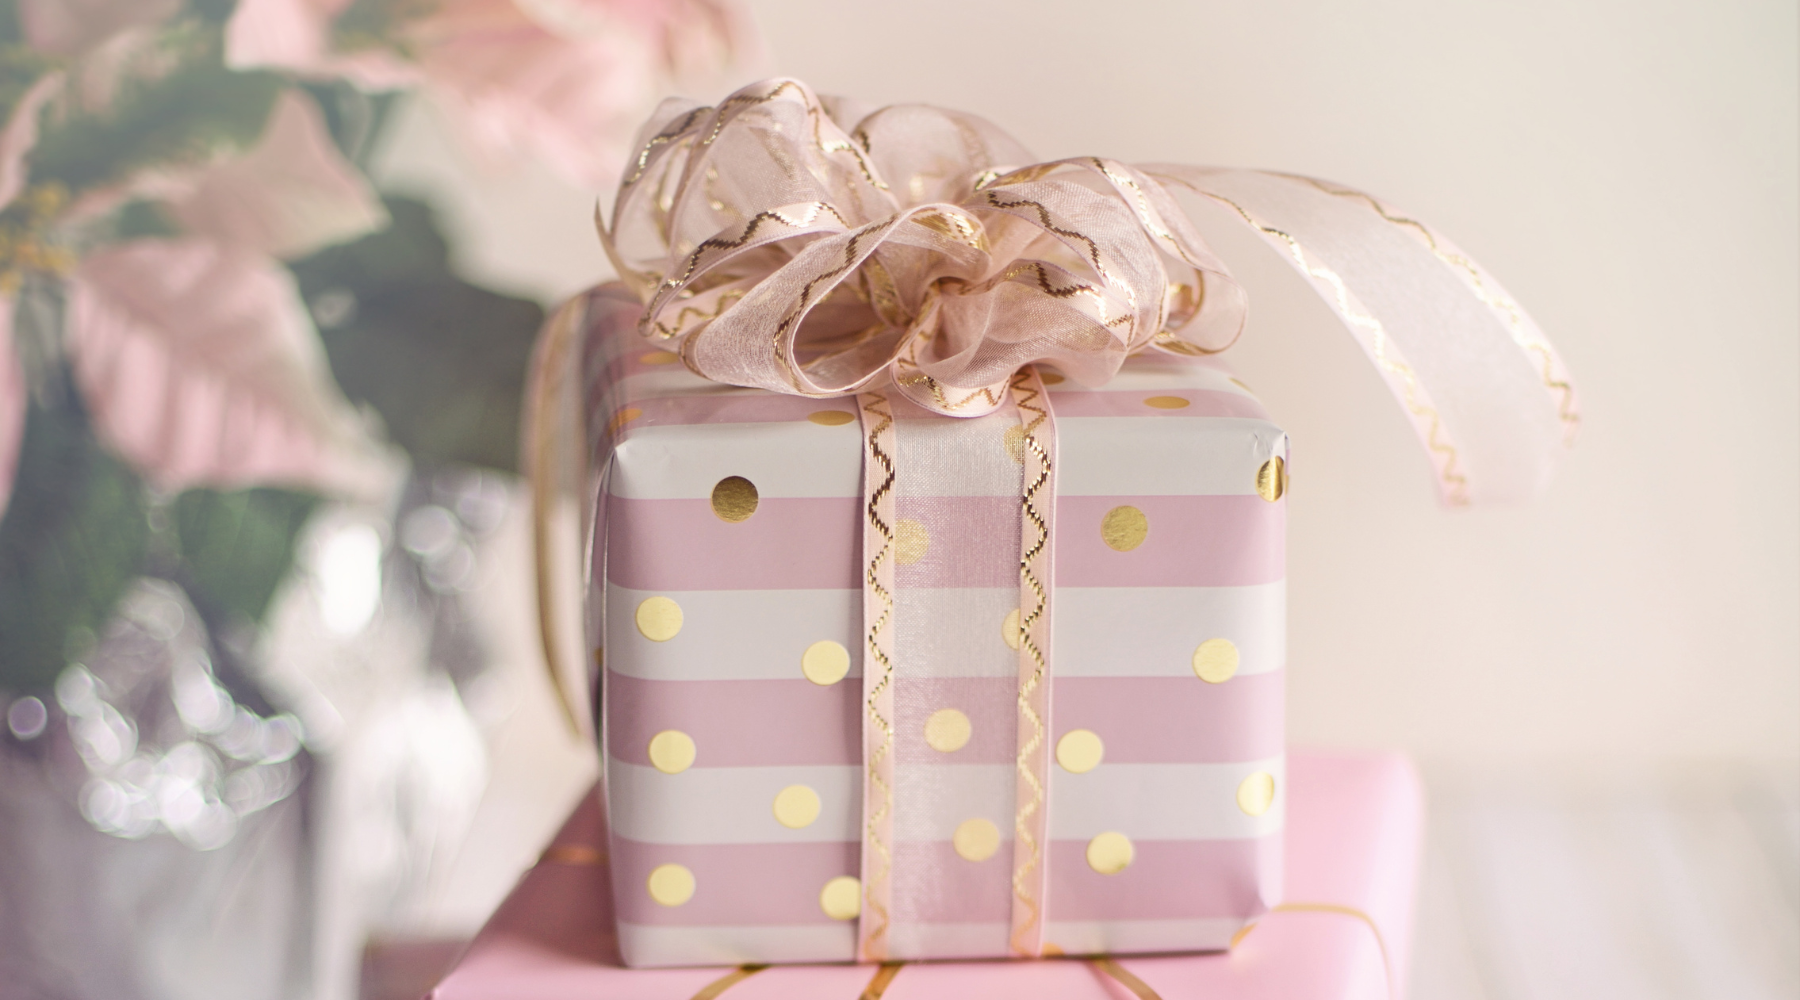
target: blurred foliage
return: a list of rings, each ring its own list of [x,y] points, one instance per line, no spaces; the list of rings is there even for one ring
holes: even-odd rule
[[[193,597],[197,607],[230,617],[233,624],[261,623],[278,588],[292,566],[298,535],[319,501],[309,494],[270,488],[255,488],[231,492],[192,488],[176,498],[169,509],[179,560],[179,580]]]
[[[415,199],[386,198],[392,226],[356,242],[328,249],[291,265],[320,330],[335,378],[351,400],[372,406],[383,418],[389,437],[422,463],[463,463],[507,471],[516,471],[520,410],[530,350],[544,311],[534,302],[485,290],[456,277],[449,267],[448,248],[428,207]]]
[[[130,581],[141,573],[149,532],[142,486],[129,467],[100,448],[76,402],[78,394],[65,390],[59,407],[30,407],[12,497],[0,530],[0,666],[8,686],[21,691],[47,687],[64,667],[68,637],[97,632]]]
[[[190,488],[163,506],[148,496],[140,478],[96,441],[74,391],[62,391],[54,403],[30,407],[12,499],[0,527],[0,685],[20,692],[47,688],[71,657],[81,655],[70,639],[98,634],[131,579],[148,573],[180,583],[216,625],[251,626],[261,623],[280,584],[291,568],[298,534],[319,500],[307,494],[264,488],[228,492]]]
[[[31,156],[31,183],[59,182],[75,193],[120,180],[150,165],[198,161],[223,148],[243,148],[252,145],[261,134],[284,82],[276,74],[227,70],[215,56],[196,63],[184,65],[160,78],[130,82],[111,109],[100,115],[76,117],[62,123],[48,122]]]

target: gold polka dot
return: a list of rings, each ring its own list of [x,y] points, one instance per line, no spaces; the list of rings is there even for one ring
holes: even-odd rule
[[[811,422],[823,426],[841,426],[853,422],[856,418],[855,414],[841,410],[829,409],[816,411],[808,415],[807,419]]]
[[[1106,545],[1118,551],[1130,551],[1142,544],[1147,536],[1149,527],[1147,518],[1141,510],[1133,506],[1124,505],[1110,509],[1103,517],[1101,527],[1102,538]]]
[[[957,751],[967,744],[972,734],[971,722],[963,712],[953,708],[945,708],[934,712],[928,719],[924,728],[925,740],[932,749],[946,753]]]
[[[895,527],[895,556],[898,563],[908,565],[916,563],[926,556],[930,546],[930,535],[922,523],[914,519],[902,518],[897,520]]]
[[[737,523],[749,519],[756,511],[759,500],[758,492],[752,481],[740,476],[729,476],[719,481],[711,492],[711,505],[715,515],[726,522]]]
[[[1058,373],[1051,371],[1047,371],[1040,369],[1040,378],[1045,386],[1051,386],[1059,384],[1065,381],[1065,377]]]
[[[1148,406],[1160,409],[1176,409],[1185,408],[1190,405],[1190,400],[1179,396],[1159,395],[1146,398],[1143,402]]]
[[[953,836],[953,845],[958,855],[966,860],[977,862],[986,860],[995,854],[1000,844],[1000,834],[995,824],[984,818],[977,817],[963,821],[956,829]]]
[[[808,786],[796,784],[785,787],[774,799],[772,807],[775,818],[784,826],[791,829],[800,829],[811,825],[817,818],[821,809],[821,802],[816,792]]]
[[[1047,942],[1042,945],[1040,952],[1041,957],[1057,957],[1065,954],[1064,948],[1052,942]]]
[[[653,596],[640,603],[636,611],[635,619],[637,628],[644,637],[652,641],[663,642],[676,637],[683,625],[683,613],[681,607],[673,600],[665,596]]]
[[[648,745],[647,752],[652,765],[661,772],[671,774],[683,772],[693,764],[696,754],[695,742],[687,734],[678,730],[665,730],[653,736]]]
[[[1014,425],[1007,428],[1003,435],[1003,445],[1007,454],[1014,462],[1022,464],[1024,460],[1024,443],[1026,435],[1023,427],[1019,425]]]
[[[1086,729],[1078,729],[1067,732],[1058,742],[1056,748],[1056,760],[1066,771],[1079,774],[1091,771],[1102,762],[1104,754],[1104,743],[1096,733]]]
[[[1275,794],[1275,778],[1266,772],[1255,772],[1244,779],[1237,789],[1236,798],[1239,808],[1245,813],[1252,816],[1261,816],[1272,806]]]
[[[1022,645],[1021,616],[1020,608],[1010,610],[1002,624],[1003,639],[1010,648],[1018,650]]]
[[[616,432],[624,425],[642,416],[644,412],[638,407],[625,407],[616,411],[609,421],[608,426],[609,431]]]
[[[861,893],[860,880],[853,876],[839,876],[828,881],[823,887],[819,896],[820,907],[827,916],[835,920],[847,921],[855,919],[860,915]]]
[[[1246,392],[1252,392],[1251,388],[1244,382],[1234,377],[1228,377],[1228,381],[1235,385]]]
[[[668,351],[659,350],[646,353],[639,357],[640,362],[647,365],[667,365],[677,363],[680,359],[679,355]]]
[[[1279,455],[1262,464],[1256,475],[1256,491],[1264,500],[1272,502],[1279,500],[1287,492],[1288,478],[1284,461]]]
[[[802,655],[802,672],[807,679],[821,686],[828,686],[836,683],[846,677],[850,663],[849,653],[843,645],[831,640],[821,640],[810,645]]]
[[[1114,875],[1120,873],[1131,864],[1134,856],[1134,848],[1129,838],[1120,832],[1109,831],[1099,834],[1090,841],[1086,850],[1086,860],[1092,870],[1103,875]]]
[[[650,896],[655,902],[668,907],[680,906],[690,900],[695,890],[695,880],[691,870],[679,864],[669,863],[655,867],[649,874],[646,885]]]
[[[1233,677],[1239,666],[1239,653],[1236,647],[1229,639],[1213,638],[1201,643],[1193,653],[1192,666],[1196,676],[1209,683],[1221,683]]]

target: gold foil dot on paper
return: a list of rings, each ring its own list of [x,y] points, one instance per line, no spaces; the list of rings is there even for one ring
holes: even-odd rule
[[[680,864],[669,863],[658,866],[651,871],[647,879],[647,889],[652,899],[663,906],[674,907],[684,904],[690,900],[695,890],[695,880],[691,871]]]
[[[808,415],[807,419],[811,422],[823,426],[841,426],[852,422],[856,419],[855,414],[840,410],[829,409],[816,411]]]
[[[945,753],[955,752],[967,744],[973,732],[969,718],[962,711],[952,708],[945,708],[934,712],[927,720],[924,729],[925,740],[932,749]]]
[[[1146,398],[1143,402],[1148,406],[1160,409],[1176,409],[1185,408],[1191,405],[1189,400],[1180,396],[1160,395]]]
[[[1007,428],[1003,435],[1003,445],[1007,454],[1014,462],[1023,464],[1024,458],[1024,443],[1026,435],[1023,426],[1014,425]]]
[[[1275,794],[1275,778],[1266,772],[1256,772],[1245,778],[1239,785],[1236,795],[1237,804],[1242,811],[1251,816],[1261,816],[1272,806]]]
[[[1279,455],[1262,464],[1256,475],[1256,492],[1265,500],[1271,502],[1279,500],[1287,490],[1288,479],[1284,461]]]
[[[1092,771],[1102,762],[1104,755],[1104,744],[1101,738],[1091,730],[1077,729],[1068,732],[1058,741],[1055,753],[1058,764],[1071,773],[1081,774]]]
[[[836,683],[846,677],[850,663],[849,653],[843,645],[831,640],[821,640],[810,645],[802,655],[802,672],[807,679],[820,686],[828,686]]]
[[[1054,943],[1047,942],[1042,945],[1040,952],[1040,957],[1058,957],[1065,954],[1064,948]]]
[[[1149,528],[1147,516],[1139,509],[1129,505],[1112,508],[1104,515],[1101,525],[1101,536],[1106,545],[1117,551],[1130,551],[1142,544],[1147,536]]]
[[[640,362],[647,365],[665,365],[677,363],[680,359],[679,355],[668,351],[659,350],[646,353],[639,357]]]
[[[640,603],[636,611],[635,620],[639,632],[647,639],[657,642],[669,641],[679,633],[683,625],[683,611],[675,601],[665,596],[653,596]]]
[[[1017,650],[1022,646],[1021,615],[1020,609],[1015,608],[1008,613],[1002,625],[1003,639],[1010,648]]]
[[[958,855],[966,860],[977,862],[986,860],[995,854],[1000,844],[1000,834],[995,824],[984,818],[976,817],[964,821],[958,825],[953,835],[953,845]]]
[[[855,876],[839,876],[828,881],[820,891],[819,900],[822,911],[831,919],[845,921],[856,919],[860,915],[861,895],[861,881]]]
[[[1193,654],[1192,665],[1194,672],[1201,680],[1215,684],[1224,682],[1234,676],[1239,666],[1239,653],[1234,643],[1225,638],[1213,638],[1201,643]]]
[[[747,520],[755,513],[759,500],[758,492],[752,481],[740,476],[729,476],[716,483],[711,494],[711,504],[714,514],[726,522],[737,523]]]
[[[1134,846],[1126,835],[1109,830],[1098,835],[1089,842],[1086,851],[1086,860],[1091,869],[1102,875],[1114,875],[1120,873],[1131,864],[1134,856]]]
[[[695,742],[687,734],[678,730],[665,730],[652,737],[647,748],[647,754],[653,766],[662,773],[675,774],[684,771],[693,764],[696,754]]]
[[[609,431],[616,432],[624,425],[642,416],[644,412],[638,407],[625,407],[616,411],[609,421],[608,426]]]
[[[782,789],[773,800],[772,811],[778,822],[789,829],[800,829],[811,825],[817,818],[821,810],[821,803],[818,795],[813,789],[805,785],[795,784]]]
[[[895,522],[895,557],[898,563],[908,565],[916,563],[925,557],[929,549],[931,539],[928,531],[922,523],[914,519],[902,518]]]
[[[1040,370],[1040,379],[1045,386],[1051,386],[1059,384],[1065,381],[1065,377],[1059,373]]]

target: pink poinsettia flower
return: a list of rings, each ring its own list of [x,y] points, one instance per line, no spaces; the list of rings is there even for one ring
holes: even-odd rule
[[[395,26],[391,49],[359,45],[341,49],[334,28],[348,0],[241,0],[227,29],[227,60],[236,67],[271,66],[303,73],[343,77],[372,90],[418,84],[451,113],[472,145],[485,156],[540,158],[573,181],[597,189],[613,183],[638,120],[666,83],[704,69],[715,70],[751,49],[746,22],[723,0],[438,0]]]
[[[183,237],[130,240],[91,253],[70,276],[67,330],[75,374],[100,438],[157,486],[172,491],[196,484],[229,488],[276,482],[366,496],[383,475],[375,444],[331,378],[320,344],[291,276],[276,258],[300,256],[378,228],[387,218],[369,184],[338,154],[312,101],[294,90],[281,95],[256,146],[182,176],[154,178],[132,186],[135,196],[157,195],[184,231]]]
[[[286,484],[342,495],[373,496],[390,476],[386,460],[360,417],[339,392],[290,273],[278,263],[383,226],[387,216],[366,180],[339,155],[313,102],[296,90],[281,94],[258,141],[250,148],[194,167],[148,172],[72,206],[68,217],[86,216],[133,197],[157,200],[185,232],[178,238],[135,239],[90,252],[67,277],[66,345],[98,438],[160,489]],[[0,296],[0,514],[14,482],[26,408],[26,389],[12,345],[12,302]],[[0,133],[0,193],[17,196],[32,135],[17,116]]]

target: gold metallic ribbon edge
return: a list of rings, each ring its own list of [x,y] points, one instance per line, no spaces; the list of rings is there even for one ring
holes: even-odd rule
[[[1566,365],[1547,337],[1525,311],[1486,270],[1443,235],[1417,219],[1400,213],[1368,193],[1316,178],[1277,172],[1273,175],[1305,183],[1329,195],[1362,202],[1385,221],[1414,237],[1465,283],[1475,297],[1489,308],[1505,325],[1515,343],[1533,364],[1564,429],[1563,445],[1571,446],[1581,421],[1579,401]]]
[[[1016,372],[1009,385],[1020,418],[1020,457],[1024,470],[1021,504],[1020,610],[1018,644],[1017,735],[1012,921],[1010,945],[1014,955],[1037,958],[1043,951],[1045,892],[1047,886],[1048,734],[1050,727],[1050,615],[1053,580],[1051,544],[1055,498],[1054,457],[1055,427],[1045,387],[1034,365]]]
[[[1441,500],[1449,507],[1465,507],[1471,502],[1468,479],[1462,470],[1456,443],[1429,394],[1398,346],[1392,342],[1384,326],[1360,303],[1338,273],[1317,263],[1293,235],[1267,224],[1233,200],[1182,177],[1152,172],[1151,176],[1162,183],[1179,185],[1229,208],[1295,267],[1313,286],[1344,323],[1374,363],[1405,410],[1434,467]]]
[[[895,429],[886,394],[868,391],[856,397],[864,436],[864,478],[865,516],[863,549],[866,565],[864,582],[863,733],[864,763],[861,874],[863,902],[859,916],[858,959],[864,961],[887,959],[893,834],[894,664],[893,626],[895,573],[894,542]]]
[[[586,326],[587,297],[580,294],[559,307],[546,322],[532,353],[528,373],[521,453],[531,490],[534,572],[538,635],[548,679],[565,722],[573,736],[580,739],[583,729],[565,679],[567,675],[556,640],[560,624],[553,601],[550,518],[569,447],[561,434],[570,353]]]

